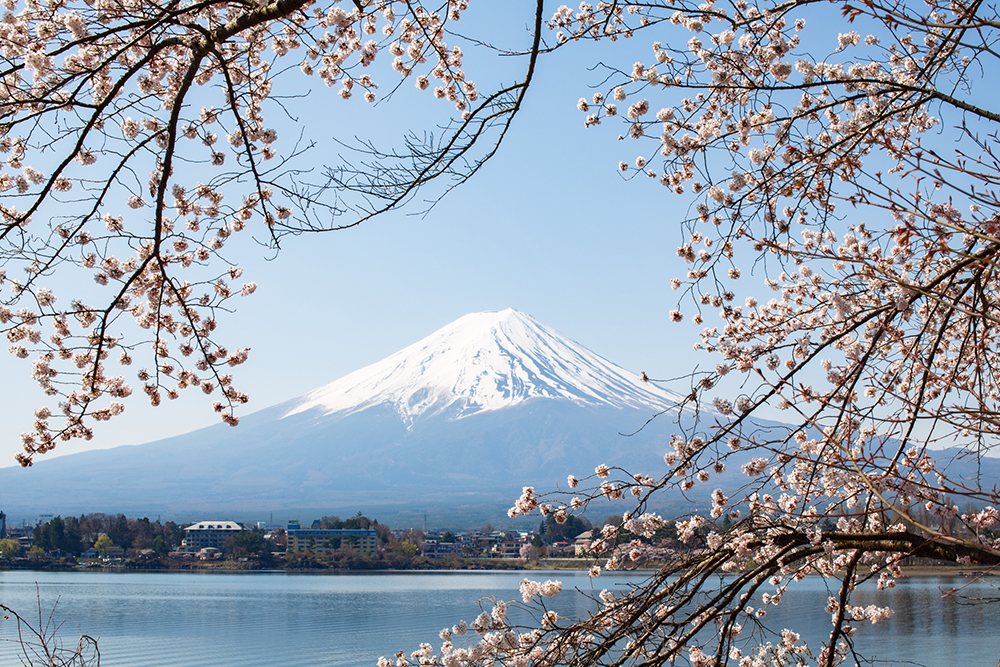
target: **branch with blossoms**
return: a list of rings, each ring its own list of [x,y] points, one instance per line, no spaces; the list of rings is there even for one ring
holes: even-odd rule
[[[860,584],[875,578],[880,589],[894,587],[903,558],[917,557],[946,562],[967,562],[990,568],[1000,565],[1000,545],[990,539],[969,540],[909,530],[901,523],[886,526],[872,506],[856,498],[800,511],[792,494],[777,495],[782,480],[746,494],[741,502],[714,491],[712,518],[695,514],[672,522],[643,509],[665,488],[662,482],[638,475],[612,479],[613,469],[599,465],[592,478],[570,478],[571,488],[602,479],[600,485],[580,489],[580,495],[567,503],[562,492],[538,496],[528,487],[510,513],[554,512],[557,520],[571,513],[582,512],[592,504],[636,494],[636,510],[624,513],[621,524],[606,524],[589,549],[608,560],[592,568],[591,577],[622,568],[641,557],[643,542],[672,525],[683,546],[644,584],[621,596],[609,596],[605,607],[590,617],[576,620],[550,641],[564,648],[555,664],[656,665],[686,660],[693,665],[725,664],[727,658],[737,663],[749,656],[777,665],[796,664],[806,657],[822,665],[840,664],[854,650],[851,639],[862,621],[876,623],[892,618],[891,608],[850,605],[851,592]],[[794,595],[794,584],[811,574],[839,580],[839,595],[826,605],[832,621],[830,639],[814,651],[791,629],[782,630],[783,645],[774,646],[765,618],[770,607],[779,605],[784,595]],[[766,462],[755,459],[744,466],[744,474],[758,479]],[[721,529],[716,519],[724,513],[736,521],[727,529]],[[990,508],[976,520],[993,522],[996,512]],[[832,517],[838,517],[839,530],[823,528]],[[674,443],[681,451],[704,443]],[[687,462],[668,474],[686,474]],[[826,483],[838,482],[827,470]]]
[[[121,414],[136,382],[153,406],[192,387],[219,398],[212,405],[225,423],[237,424],[236,409],[249,398],[235,386],[230,369],[247,361],[249,349],[234,349],[219,335],[219,324],[239,296],[250,296],[257,288],[227,256],[231,240],[248,228],[259,227],[266,245],[276,250],[286,235],[342,229],[406,204],[420,188],[439,181],[445,193],[471,176],[495,152],[530,85],[540,47],[541,1],[536,4],[534,32],[522,80],[483,95],[462,68],[462,39],[450,29],[468,8],[465,1],[449,0],[434,9],[403,1],[287,0],[259,3],[205,0],[191,4],[14,2],[0,32],[0,191],[5,192],[0,217],[0,284],[11,291],[0,299],[0,326],[15,356],[32,361],[32,376],[58,404],[39,408],[18,460],[24,466],[65,440],[92,437],[94,423]],[[407,80],[448,104],[458,116],[432,146],[410,142],[398,157],[415,165],[370,188],[335,176],[320,184],[309,183],[300,162],[312,143],[306,138],[284,143],[266,118],[286,111],[276,88],[297,71],[336,89],[336,97],[346,101],[359,91],[368,103],[378,101],[379,69],[387,51],[391,59],[380,78],[400,84]],[[368,195],[378,190],[378,210],[367,210]]]
[[[617,115],[617,102],[658,89],[698,90],[698,94],[645,120],[652,104],[641,98],[627,108],[628,136],[639,141],[661,124],[658,153],[663,160],[661,182],[680,195],[687,184],[702,198],[697,217],[686,223],[691,237],[677,254],[693,265],[686,278],[686,293],[699,306],[717,307],[724,326],[705,328],[699,349],[721,353],[725,361],[698,388],[706,394],[732,370],[761,377],[760,389],[730,401],[716,397],[715,406],[724,414],[749,414],[769,405],[795,410],[804,428],[839,436],[825,447],[853,459],[856,447],[841,445],[856,437],[862,447],[874,437],[887,471],[919,439],[919,452],[936,441],[977,439],[976,452],[995,431],[997,394],[990,352],[996,319],[991,288],[997,250],[995,175],[966,169],[967,161],[922,144],[920,135],[940,122],[927,112],[932,101],[963,112],[962,138],[976,122],[996,122],[995,112],[957,100],[946,91],[971,84],[969,64],[993,58],[980,5],[932,7],[925,15],[894,5],[843,9],[852,24],[868,20],[873,34],[840,33],[835,49],[847,62],[816,61],[805,57],[790,65],[806,22],[788,15],[812,3],[782,3],[766,8],[736,2],[728,13],[715,4],[693,11],[674,4],[652,3],[629,10],[641,17],[633,32],[665,19],[694,33],[683,51],[654,42],[655,64],[636,63],[626,81],[594,99],[597,113],[586,118],[590,127]],[[782,297],[763,304],[749,295],[744,308],[734,305],[739,257],[755,257],[758,265],[772,258],[783,271],[765,282]],[[617,7],[557,13],[552,25],[573,30],[572,39],[593,39],[592,26],[613,11],[622,23],[630,14]],[[879,233],[866,223],[842,224],[836,214],[838,202],[888,213],[894,224]],[[945,477],[934,481],[981,502],[995,502],[995,489]],[[818,390],[800,380],[819,365],[830,389]],[[654,177],[649,156],[639,156],[635,168]],[[954,202],[960,195],[968,200],[972,216],[959,214]],[[915,187],[908,192],[886,180],[894,175]],[[713,22],[723,24],[720,32],[702,37]],[[790,236],[793,224],[802,228],[802,242]],[[591,112],[589,100],[581,100],[579,107]],[[708,281],[718,290],[699,290]],[[694,323],[704,322],[700,307]]]
[[[520,583],[521,601],[508,602],[491,598],[481,600],[480,607],[489,602],[489,610],[485,609],[470,623],[463,620],[451,627],[442,629],[439,636],[442,641],[439,654],[430,643],[424,643],[408,655],[401,650],[391,659],[383,657],[378,660],[379,667],[408,667],[412,665],[440,665],[446,667],[463,667],[467,665],[513,665],[525,667],[530,664],[549,664],[552,655],[546,637],[557,632],[561,617],[555,612],[546,608],[543,598],[551,598],[562,592],[562,582],[550,580],[539,582],[525,579]],[[514,621],[515,614],[532,619],[538,627],[525,626]]]
[[[604,464],[585,478],[568,477],[569,489],[545,493],[527,486],[509,514],[553,513],[557,522],[603,503],[632,501],[619,524],[605,524],[589,546],[599,558],[590,574],[634,566],[656,535],[675,530],[680,545],[643,586],[608,599],[592,617],[577,619],[544,638],[548,664],[601,665],[837,665],[858,657],[852,640],[863,622],[886,622],[893,610],[853,604],[856,587],[870,579],[891,588],[905,558],[992,568],[1000,564],[1000,491],[992,463],[1000,422],[1000,310],[1000,208],[996,152],[998,113],[980,92],[996,65],[996,7],[983,2],[839,2],[653,2],[609,2],[559,8],[548,22],[560,50],[582,42],[650,38],[650,58],[623,68],[602,60],[599,88],[577,103],[584,125],[599,137],[607,126],[630,154],[616,166],[621,177],[687,200],[677,255],[689,268],[670,283],[680,295],[670,317],[703,327],[693,349],[714,356],[712,372],[689,375],[663,466],[635,472]],[[766,613],[811,573],[837,583],[827,606],[832,628],[823,644],[810,649],[794,630],[768,628]],[[710,498],[710,506],[665,519],[655,511],[676,497]]]

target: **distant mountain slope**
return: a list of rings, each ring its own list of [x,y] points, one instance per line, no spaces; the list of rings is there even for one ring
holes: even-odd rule
[[[168,517],[260,519],[270,513],[309,519],[328,513],[351,514],[362,511],[392,525],[415,526],[426,509],[438,526],[471,527],[501,520],[524,484],[543,492],[564,485],[568,473],[584,478],[601,462],[658,477],[666,471],[662,457],[677,426],[676,395],[648,383],[515,310],[468,315],[386,359],[290,401],[244,416],[238,428],[218,425],[160,441],[39,461],[32,469],[0,468],[0,503],[11,519],[97,511]],[[747,481],[739,465],[758,453],[742,451],[730,458],[725,472],[694,488],[689,498],[702,507],[714,487],[734,491]],[[969,479],[1000,480],[1000,459],[954,460],[949,472]],[[622,509],[601,501],[587,510],[597,521]],[[676,493],[660,497],[679,511],[691,510],[684,495]],[[661,411],[671,412],[635,435],[625,437]],[[701,411],[701,428],[709,427],[717,414]],[[690,428],[692,416],[684,414],[682,422]]]
[[[523,484],[552,489],[570,474],[587,475],[599,463],[621,463],[654,475],[660,470],[670,428],[657,426],[628,438],[618,432],[635,430],[654,414],[674,407],[677,396],[652,385],[516,310],[468,315],[384,360],[288,402],[245,416],[237,429],[219,425],[149,444],[89,452],[38,462],[32,470],[0,469],[0,500],[10,515],[93,511],[168,514],[190,511],[266,511],[293,508],[397,508],[430,505],[488,504],[498,512],[509,505]]]

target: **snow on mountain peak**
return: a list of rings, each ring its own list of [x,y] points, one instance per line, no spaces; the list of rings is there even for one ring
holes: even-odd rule
[[[320,407],[324,414],[339,412],[352,413],[376,405],[388,404],[410,425],[418,417],[444,413],[452,419],[511,406],[536,398],[564,399],[580,404],[661,410],[673,406],[681,397],[640,380],[639,376],[615,365],[517,310],[510,309],[468,314],[419,341],[374,364],[361,369],[295,400],[283,417]]]

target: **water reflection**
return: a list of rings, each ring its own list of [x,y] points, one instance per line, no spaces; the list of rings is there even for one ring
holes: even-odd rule
[[[58,598],[55,617],[64,623],[63,633],[85,632],[99,637],[105,667],[199,667],[206,665],[252,667],[277,664],[305,664],[338,667],[371,667],[378,656],[413,650],[422,641],[435,642],[439,630],[461,619],[471,621],[480,611],[481,598],[517,599],[520,579],[562,579],[565,593],[549,601],[561,616],[582,617],[594,606],[576,587],[594,596],[603,588],[621,588],[640,580],[636,575],[606,575],[592,581],[585,573],[464,572],[434,573],[378,573],[323,575],[186,573],[180,574],[0,572],[0,602],[21,610],[36,608],[36,581],[46,612]],[[872,585],[856,592],[855,604],[895,607],[895,617],[874,626],[862,621],[855,638],[859,653],[879,659],[877,664],[976,665],[994,667],[999,650],[995,629],[1000,626],[1000,604],[964,605],[942,593],[968,582],[957,578],[902,579],[894,590],[880,592]],[[774,630],[790,627],[816,646],[830,634],[830,615],[822,610],[837,583],[811,577],[786,593],[778,607],[768,607],[766,625]],[[995,588],[977,582],[961,592],[968,597],[996,595]],[[15,664],[12,644],[0,642],[0,664]],[[11,637],[11,624],[0,623],[0,637]]]

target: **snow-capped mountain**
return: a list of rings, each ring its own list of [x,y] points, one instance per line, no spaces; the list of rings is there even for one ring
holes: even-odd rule
[[[300,397],[242,417],[239,428],[218,425],[147,444],[94,451],[38,462],[32,469],[0,468],[0,500],[8,514],[115,512],[177,515],[186,511],[233,513],[308,508],[342,513],[363,511],[382,519],[431,508],[454,513],[456,506],[483,523],[501,518],[524,484],[552,490],[570,474],[587,475],[600,463],[624,465],[634,472],[659,475],[677,413],[658,420],[634,436],[622,436],[640,429],[651,417],[673,407],[678,397],[617,366],[522,313],[508,310],[468,315],[387,358]]]
[[[409,424],[420,417],[444,414],[454,418],[511,407],[536,398],[563,399],[582,405],[663,410],[675,404],[679,396],[642,381],[639,376],[609,362],[516,309],[468,314],[418,342],[382,360],[294,400],[284,417],[317,408],[325,414],[338,412],[348,414],[379,404],[389,405]]]

